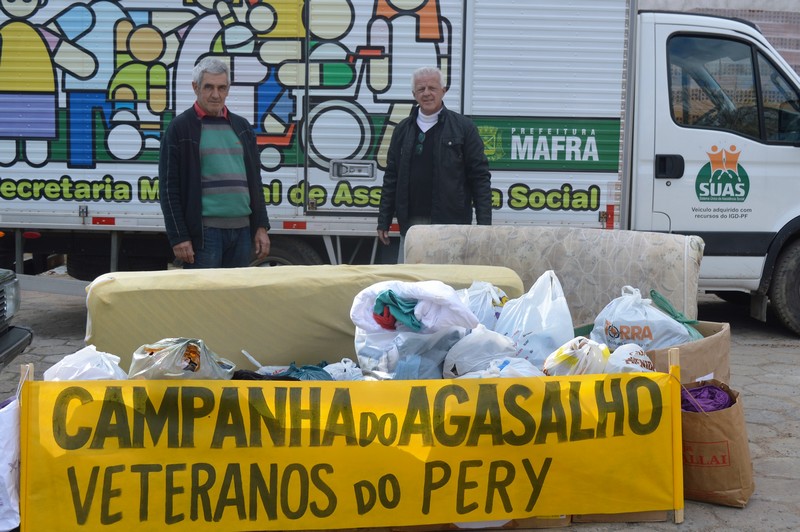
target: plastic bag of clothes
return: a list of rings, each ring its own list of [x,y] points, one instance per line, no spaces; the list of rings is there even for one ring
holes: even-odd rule
[[[655,365],[642,348],[636,344],[624,344],[613,351],[609,357],[605,369],[605,373],[651,372],[655,371]]]
[[[166,338],[152,344],[146,344],[139,347],[133,354],[131,365],[128,375],[130,379],[231,379],[235,366],[232,362],[220,357],[209,349],[202,340],[186,338]]]
[[[474,313],[480,323],[490,330],[494,330],[503,307],[508,300],[508,297],[504,291],[488,282],[482,281],[474,281],[469,288],[458,290],[457,293],[466,306]]]
[[[345,381],[364,380],[363,371],[349,358],[343,358],[340,362],[332,363],[324,366],[323,368],[335,381]]]
[[[468,329],[461,327],[451,326],[429,333],[418,333],[402,331],[386,332],[366,332],[358,329],[355,338],[359,365],[364,374],[379,380],[393,380],[442,379],[444,359],[452,347],[467,334]]]
[[[478,326],[478,319],[459,297],[453,288],[439,281],[409,282],[390,280],[376,283],[364,289],[355,296],[350,314],[355,327],[355,348],[359,366],[365,374],[378,379],[420,379],[441,378],[443,361],[450,348],[465,335],[468,330]]]
[[[457,377],[460,378],[514,378],[537,377],[545,376],[543,372],[526,359],[517,357],[504,357],[491,360],[485,369],[469,372]]]
[[[472,328],[478,326],[478,319],[462,301],[453,288],[437,280],[410,282],[390,280],[376,283],[364,289],[355,296],[350,314],[352,321],[357,328],[366,332],[405,331],[429,333],[453,326]]]
[[[0,530],[14,530],[20,525],[19,494],[20,471],[19,467],[20,453],[20,405],[18,395],[0,403]]]
[[[651,300],[642,298],[640,291],[630,286],[624,286],[621,296],[611,301],[596,317],[590,337],[594,341],[608,345],[612,351],[625,343],[635,343],[646,351],[669,347],[691,341],[693,337],[686,327],[652,304]]]
[[[115,355],[96,350],[95,345],[90,345],[70,355],[67,355],[44,372],[43,376],[45,381],[94,380],[123,380],[128,378],[127,374],[119,365],[120,358]]]
[[[502,334],[488,329],[482,324],[471,330],[449,350],[444,360],[443,373],[443,378],[455,378],[470,372],[474,372],[487,369],[492,360],[499,358],[516,356],[517,349],[513,340]]]
[[[560,376],[594,374],[600,374],[605,372],[607,363],[611,353],[606,345],[581,336],[578,336],[569,341],[550,354],[543,363],[542,371],[549,376]]]
[[[698,340],[703,338],[703,335],[696,329],[692,326],[699,323],[698,320],[689,319],[682,313],[675,309],[671,302],[664,296],[655,289],[651,289],[649,294],[653,304],[669,316],[683,325],[687,330],[692,340]]]
[[[553,271],[549,269],[537,279],[528,292],[519,298],[510,300],[504,305],[494,330],[511,338],[518,346],[518,356],[529,359],[536,367],[541,367],[546,357],[557,348],[575,336],[571,316],[561,284]]]

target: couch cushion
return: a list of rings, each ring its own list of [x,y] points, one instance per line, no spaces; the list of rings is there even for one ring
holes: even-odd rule
[[[547,270],[554,270],[562,285],[576,326],[591,322],[609,301],[621,295],[622,286],[628,285],[638,288],[645,297],[649,297],[649,290],[655,289],[667,298],[676,309],[690,318],[696,318],[699,272],[704,244],[700,237],[652,232],[542,226],[491,226],[431,225],[412,227],[406,235],[404,251],[406,263],[499,265],[509,267],[519,274],[527,291],[539,276]]]

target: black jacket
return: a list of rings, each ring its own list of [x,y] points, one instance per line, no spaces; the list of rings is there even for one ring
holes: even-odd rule
[[[159,165],[159,195],[168,238],[172,246],[190,239],[197,250],[203,248],[202,199],[200,168],[200,149],[201,120],[192,106],[172,120],[161,142]],[[232,128],[241,141],[244,155],[251,209],[250,224],[252,235],[260,227],[270,230],[260,172],[260,162],[253,128],[246,119],[229,111],[228,115]]]
[[[478,225],[491,225],[492,212],[491,201],[491,176],[484,150],[484,145],[475,125],[470,119],[443,107],[438,119],[441,130],[434,155],[435,161],[431,220],[432,224],[472,224],[473,202]],[[393,133],[388,154],[387,167],[384,174],[377,230],[388,230],[392,220],[396,216],[402,236],[409,229],[409,179],[412,152],[416,138],[416,121],[419,110],[415,108],[411,115],[398,124]]]

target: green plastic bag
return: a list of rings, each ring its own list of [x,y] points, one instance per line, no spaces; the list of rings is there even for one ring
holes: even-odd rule
[[[662,311],[683,325],[687,330],[692,340],[700,340],[704,336],[691,325],[698,324],[698,321],[687,318],[684,314],[676,310],[667,298],[654,289],[650,289],[650,297],[654,305]]]

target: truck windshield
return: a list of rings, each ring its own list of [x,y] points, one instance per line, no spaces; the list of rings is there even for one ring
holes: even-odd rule
[[[682,126],[728,130],[745,136],[762,140],[796,142],[800,137],[800,104],[796,89],[760,51],[754,54],[749,44],[725,38],[690,35],[676,35],[669,40],[668,50],[671,108],[674,121]]]

